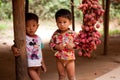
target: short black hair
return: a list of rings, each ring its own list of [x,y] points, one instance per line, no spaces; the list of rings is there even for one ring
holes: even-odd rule
[[[25,16],[25,21],[32,20],[32,19],[36,21],[38,23],[39,18],[38,17],[36,14],[32,13],[26,13]]]
[[[66,18],[70,20],[72,20],[72,16],[71,12],[67,9],[61,9],[57,11],[55,15],[55,17],[56,21],[58,17],[62,17]]]

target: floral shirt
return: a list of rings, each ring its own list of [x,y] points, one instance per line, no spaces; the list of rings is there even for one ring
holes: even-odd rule
[[[76,33],[74,31],[70,30],[67,31],[67,33],[66,31],[64,35],[60,33],[60,30],[56,30],[52,36],[52,37],[49,44],[50,48],[52,48],[54,50],[55,45],[63,43],[62,44],[64,45],[72,43],[74,43],[74,40],[76,36]],[[74,50],[69,50],[65,48],[65,49],[57,51],[55,54],[55,57],[59,59],[66,60],[74,60],[75,58]]]

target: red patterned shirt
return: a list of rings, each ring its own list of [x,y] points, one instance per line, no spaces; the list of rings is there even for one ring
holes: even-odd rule
[[[63,43],[62,44],[64,45],[72,43],[74,43],[74,40],[76,36],[76,33],[74,31],[70,30],[69,29],[66,33],[65,31],[65,34],[61,34],[60,31],[61,30],[56,30],[52,36],[52,37],[49,44],[50,48],[52,48],[52,50],[55,46],[55,45]],[[64,50],[60,50],[55,53],[55,57],[59,58],[57,59],[68,60],[74,60],[75,59],[75,55],[74,50],[62,49]]]

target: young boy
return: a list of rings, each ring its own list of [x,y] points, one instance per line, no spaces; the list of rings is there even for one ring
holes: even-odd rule
[[[56,59],[57,68],[59,76],[59,80],[65,80],[66,76],[66,72],[69,80],[76,80],[75,75],[75,61],[74,46],[75,48],[74,40],[76,36],[76,33],[74,31],[70,30],[69,26],[71,25],[72,19],[71,12],[69,10],[65,9],[61,9],[57,11],[55,15],[55,17],[58,29],[56,30],[52,36],[51,40],[50,41],[49,45],[51,49],[56,50],[56,51],[55,55]]]
[[[38,22],[38,16],[36,14],[30,13],[26,13],[25,17],[26,25],[26,48],[27,52],[28,66],[28,72],[30,76],[31,79],[34,80],[41,80],[39,76],[40,74],[40,67],[42,68],[45,73],[46,71],[46,67],[44,63],[42,52],[43,45],[40,37],[34,33],[37,31],[39,25]],[[12,45],[12,50],[15,56],[20,56],[19,49],[15,47],[15,43],[13,47]]]

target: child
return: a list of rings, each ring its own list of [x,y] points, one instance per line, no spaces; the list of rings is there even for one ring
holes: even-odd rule
[[[46,67],[44,63],[43,58],[42,52],[41,50],[43,47],[40,37],[37,35],[35,33],[38,28],[39,24],[38,26],[38,16],[36,14],[30,13],[26,13],[25,22],[26,20],[26,48],[27,52],[28,64],[28,72],[30,76],[31,79],[34,80],[40,80],[39,73],[40,75],[40,71],[39,70],[41,65],[42,70],[45,72],[46,72]],[[15,56],[19,56],[20,55],[19,50],[19,49],[14,46],[16,45],[12,46],[12,50]]]
[[[57,68],[59,76],[59,80],[65,80],[66,76],[66,72],[67,73],[68,79],[71,80],[76,80],[75,75],[75,61],[74,46],[75,48],[74,40],[76,36],[76,33],[74,31],[70,30],[69,26],[71,25],[72,19],[71,12],[69,10],[65,9],[61,9],[57,11],[55,15],[55,17],[58,29],[56,30],[52,36],[52,37],[49,44],[50,48],[54,49],[52,50],[56,50],[56,51],[55,55],[56,59]]]

